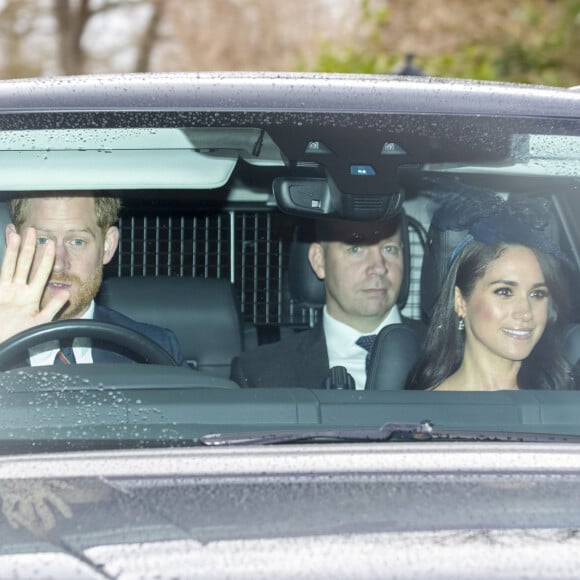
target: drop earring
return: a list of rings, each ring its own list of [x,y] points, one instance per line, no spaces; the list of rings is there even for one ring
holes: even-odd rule
[[[465,328],[465,324],[463,319],[461,318],[459,318],[457,324],[457,328],[459,331],[463,331]]]

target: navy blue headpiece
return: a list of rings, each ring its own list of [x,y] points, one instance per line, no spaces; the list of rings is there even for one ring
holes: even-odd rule
[[[432,225],[441,230],[467,230],[468,235],[453,252],[451,260],[457,255],[471,238],[488,245],[496,243],[519,244],[534,248],[554,256],[573,269],[573,262],[560,248],[557,239],[550,235],[549,228],[553,214],[553,207],[549,200],[539,196],[516,200],[506,200],[493,191],[482,188],[471,187],[457,181],[443,180],[436,184],[437,189],[431,192],[431,196],[436,205],[432,219]]]

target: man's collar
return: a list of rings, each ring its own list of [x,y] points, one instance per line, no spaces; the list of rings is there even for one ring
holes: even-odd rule
[[[83,319],[94,319],[95,302],[93,298],[87,310],[80,318]]]
[[[391,309],[388,314],[376,328],[368,332],[360,332],[349,325],[338,320],[329,313],[326,304],[323,309],[323,322],[326,333],[333,328],[338,330],[339,328],[341,334],[351,334],[357,337],[361,335],[376,334],[385,326],[393,324],[401,323],[401,316],[398,308],[395,304]]]

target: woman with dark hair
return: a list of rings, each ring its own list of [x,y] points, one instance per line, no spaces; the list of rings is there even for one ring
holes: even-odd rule
[[[433,216],[434,224],[441,229],[467,229],[469,233],[453,252],[448,273],[434,311],[422,352],[408,379],[407,388],[438,390],[563,389],[573,388],[570,366],[561,353],[562,335],[568,304],[566,281],[563,266],[569,262],[554,241],[548,237],[533,216],[533,206],[517,211],[508,203],[494,198],[492,207],[488,204],[485,214],[477,216],[472,203],[463,213],[457,204],[440,207]],[[541,211],[545,223],[547,204],[542,200]]]

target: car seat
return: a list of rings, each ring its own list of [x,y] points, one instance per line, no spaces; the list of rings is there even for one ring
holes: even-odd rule
[[[231,283],[228,279],[161,276],[137,276],[133,277],[110,277],[105,280],[97,298],[99,304],[116,310],[138,321],[163,327],[174,331],[179,341],[184,359],[195,369],[222,377],[229,378],[231,360],[241,353],[243,345],[241,317],[238,301]]]
[[[407,377],[417,359],[420,349],[420,340],[415,331],[405,324],[392,324],[381,329],[374,343],[368,369],[365,390],[400,390],[404,388]]]
[[[467,231],[441,230],[431,226],[428,231],[421,268],[420,299],[422,318],[428,323],[431,319],[433,311],[449,268],[449,262],[453,251],[457,246],[467,235]]]

